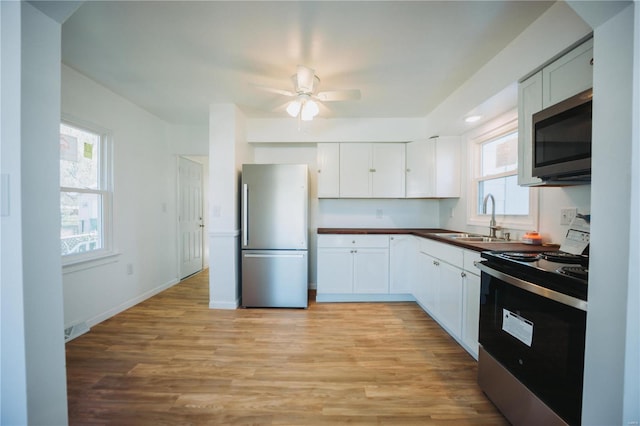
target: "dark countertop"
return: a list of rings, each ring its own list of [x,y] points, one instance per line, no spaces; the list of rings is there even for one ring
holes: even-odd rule
[[[457,233],[460,231],[455,231],[437,228],[317,228],[317,234],[406,234],[413,235],[438,241],[461,247],[467,249],[481,252],[482,251],[555,251],[559,249],[559,245],[555,244],[532,245],[528,244],[513,242],[504,242],[506,243],[494,242],[489,243],[483,242],[463,242],[443,237],[436,236],[439,233]]]

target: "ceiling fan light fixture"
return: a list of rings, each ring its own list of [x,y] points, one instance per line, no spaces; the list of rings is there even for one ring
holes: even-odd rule
[[[287,113],[292,117],[297,117],[300,112],[302,105],[302,104],[299,100],[295,100],[290,103],[289,104],[286,109]]]
[[[319,112],[319,108],[316,102],[312,100],[308,100],[302,105],[301,116],[302,121],[309,121],[313,119]]]

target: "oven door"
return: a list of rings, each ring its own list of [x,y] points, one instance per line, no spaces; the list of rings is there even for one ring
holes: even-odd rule
[[[551,292],[547,289],[492,269],[485,264],[481,264],[481,285],[479,342],[483,349],[496,360],[543,402],[569,424],[580,424],[583,380],[585,331],[586,323],[586,302],[572,298],[576,303],[564,304],[568,301],[563,294]]]

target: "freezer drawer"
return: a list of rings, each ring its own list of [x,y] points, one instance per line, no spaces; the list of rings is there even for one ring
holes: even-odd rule
[[[242,250],[242,307],[283,307],[306,308],[308,304],[308,256],[307,251],[295,250]]]

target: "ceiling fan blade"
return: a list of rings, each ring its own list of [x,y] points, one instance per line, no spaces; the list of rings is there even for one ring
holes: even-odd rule
[[[278,94],[285,96],[292,97],[296,96],[297,94],[287,90],[269,87],[250,83],[251,86],[260,90]]]
[[[298,65],[297,70],[297,90],[306,93],[312,93],[314,88],[315,70],[309,68],[302,65]]]
[[[361,94],[359,89],[349,89],[347,90],[341,90],[320,92],[315,95],[319,100],[327,102],[335,101],[356,100],[361,99]]]

